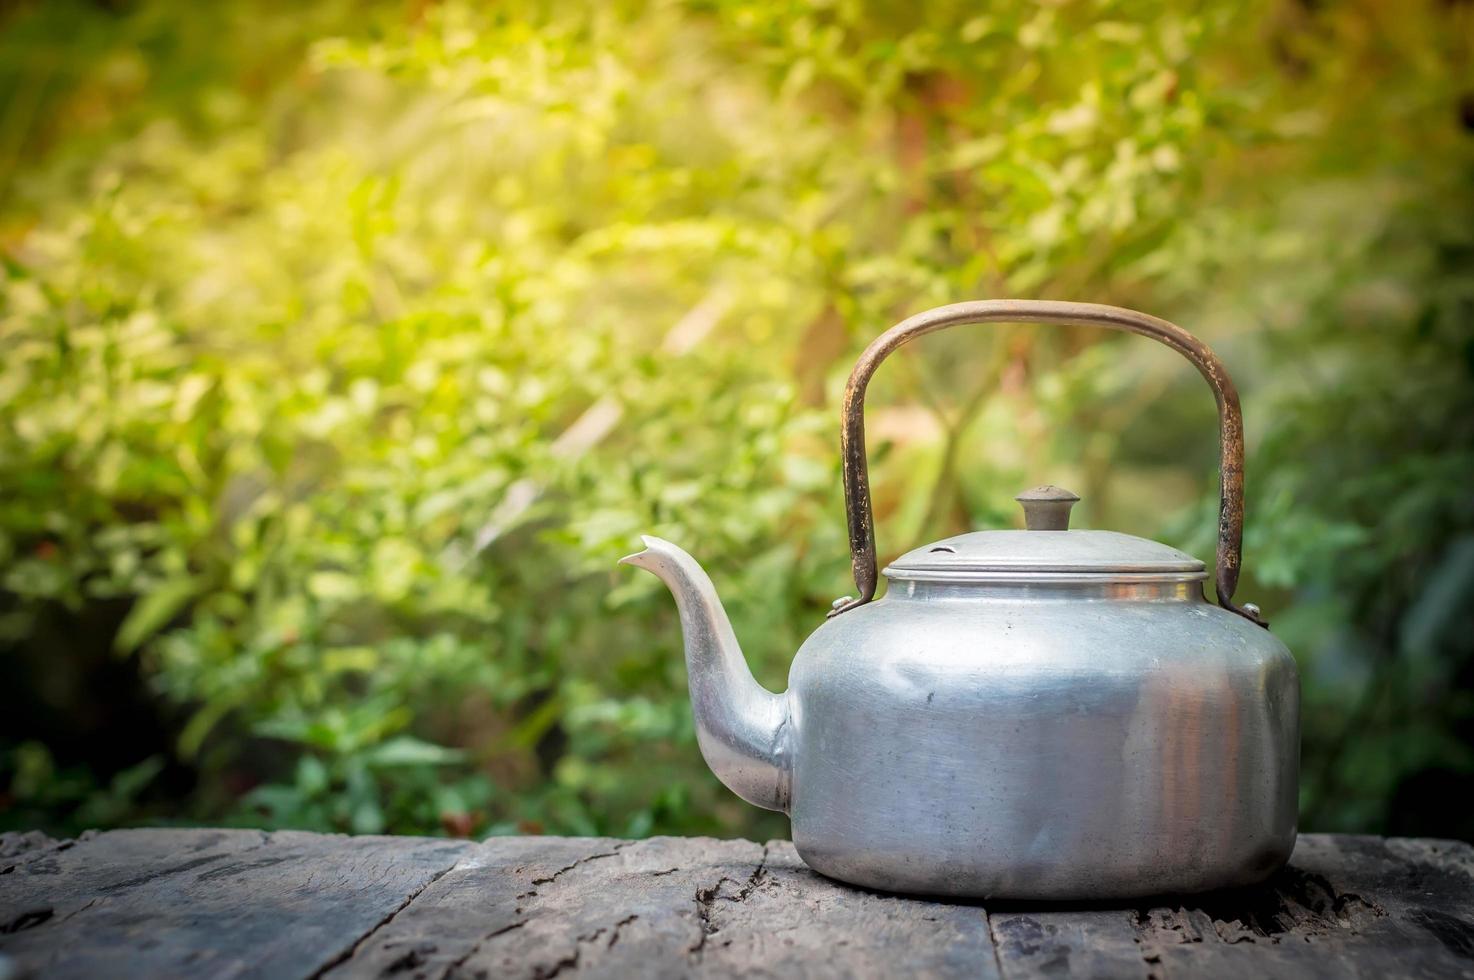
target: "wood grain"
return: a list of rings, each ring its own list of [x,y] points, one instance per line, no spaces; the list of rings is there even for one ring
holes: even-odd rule
[[[989,917],[1007,978],[1123,976],[1160,979],[1185,976],[1291,978],[1420,977],[1474,977],[1474,848],[1458,842],[1302,834],[1290,865],[1260,889],[1145,903],[1126,909],[995,907]]]
[[[353,837],[230,830],[130,830],[55,841],[38,834],[0,835],[0,975],[56,977],[228,977],[377,978],[777,976],[1066,977],[1474,977],[1474,848],[1459,842],[1303,835],[1290,866],[1260,889],[1112,907],[952,903],[880,894],[830,881],[806,869],[789,843],[666,837],[635,841],[594,838],[496,838],[480,843],[415,838]]]
[[[351,955],[355,944],[475,847],[467,843],[443,840],[204,830],[114,831],[24,854],[0,880],[0,949],[27,970],[46,977],[113,978],[187,976],[262,978],[310,976],[335,959]]]

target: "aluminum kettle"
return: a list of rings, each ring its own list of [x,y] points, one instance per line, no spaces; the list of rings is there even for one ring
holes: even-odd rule
[[[936,895],[1020,899],[1099,899],[1196,892],[1258,882],[1286,863],[1296,840],[1300,687],[1295,662],[1252,605],[1234,605],[1243,527],[1243,430],[1238,395],[1222,363],[1206,345],[1178,326],[1138,312],[1095,304],[1006,300],[957,303],[911,317],[880,336],[862,354],[844,394],[842,454],[856,597],[841,599],[795,655],[786,693],[773,695],[753,679],[711,581],[692,557],[671,543],[646,536],[644,551],[621,560],[661,577],[679,606],[698,739],[706,761],[725,785],[752,804],[790,814],[795,847],[809,866],[830,877],[876,889]],[[1166,545],[1110,531],[1066,529],[1074,495],[1050,486],[1020,494],[1027,529],[967,533],[912,550],[884,569],[890,587],[876,602],[877,566],[864,440],[864,398],[869,379],[888,354],[916,337],[957,324],[1000,321],[1090,325],[1149,336],[1188,357],[1212,387],[1219,407],[1221,495],[1214,606],[1203,597],[1204,563]]]

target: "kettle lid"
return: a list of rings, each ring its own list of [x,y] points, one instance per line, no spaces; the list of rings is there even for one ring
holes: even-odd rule
[[[1197,581],[1207,578],[1203,561],[1155,541],[1109,530],[1068,530],[1069,511],[1079,496],[1058,487],[1045,486],[1026,491],[1015,498],[1023,505],[1027,529],[972,532],[940,540],[906,553],[882,570],[888,579],[914,581],[966,581],[989,582],[1012,581],[1064,582],[1071,581]]]

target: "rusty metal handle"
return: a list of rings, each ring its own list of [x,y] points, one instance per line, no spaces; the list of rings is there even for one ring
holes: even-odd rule
[[[917,314],[889,329],[864,349],[850,377],[844,397],[842,431],[843,474],[853,572],[860,596],[838,601],[828,615],[835,616],[873,600],[878,576],[864,431],[864,399],[869,380],[888,355],[917,337],[955,325],[988,322],[1042,322],[1093,326],[1143,335],[1174,349],[1190,360],[1213,389],[1218,408],[1220,435],[1220,504],[1215,583],[1219,605],[1260,625],[1266,625],[1253,605],[1239,607],[1231,601],[1239,578],[1244,510],[1243,491],[1244,436],[1239,396],[1222,362],[1202,341],[1170,322],[1132,310],[1099,304],[1021,300],[987,300],[952,304]]]

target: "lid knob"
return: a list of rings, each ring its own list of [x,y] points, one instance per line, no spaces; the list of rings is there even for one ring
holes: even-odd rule
[[[1032,531],[1068,531],[1071,507],[1081,498],[1071,491],[1052,485],[1045,485],[1025,491],[1014,498],[1023,506],[1026,528]]]

